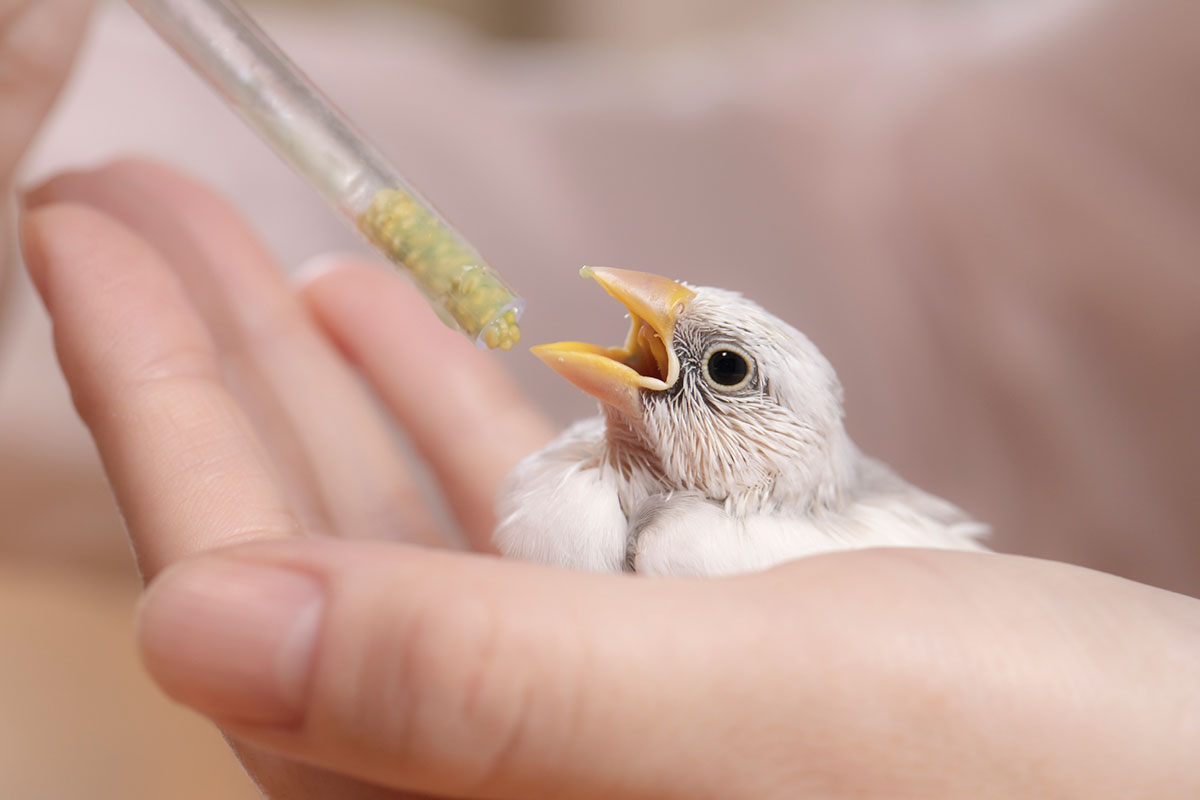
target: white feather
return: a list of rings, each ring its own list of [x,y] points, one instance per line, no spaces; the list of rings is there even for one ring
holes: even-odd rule
[[[976,539],[988,530],[951,504],[907,484],[880,463],[864,458],[876,478],[882,477],[876,470],[886,471],[888,485],[864,491],[861,498],[843,510],[798,514],[786,511],[738,516],[727,511],[723,505],[691,492],[649,500],[631,520],[630,564],[635,572],[646,575],[713,576],[761,570],[797,558],[831,551],[877,547],[914,547],[948,549],[985,550]]]
[[[577,422],[545,448],[522,461],[508,478],[500,491],[497,510],[499,522],[492,539],[503,554],[521,559],[594,571],[621,571],[626,558],[626,518],[619,504],[616,473],[603,465],[604,423],[602,417]]]
[[[804,335],[739,295],[717,289],[700,288],[675,327],[674,345],[681,365],[677,386],[657,394],[643,393],[641,417],[631,419],[607,407],[605,415],[575,424],[547,448],[521,462],[501,491],[495,542],[504,555],[572,568],[605,571],[631,570],[648,575],[718,575],[764,569],[787,560],[834,550],[876,547],[922,547],[983,550],[977,539],[988,530],[952,504],[909,485],[885,465],[861,454],[842,426],[842,389],[830,364]],[[730,342],[754,358],[754,389],[724,392],[704,381],[702,360],[714,343]]]

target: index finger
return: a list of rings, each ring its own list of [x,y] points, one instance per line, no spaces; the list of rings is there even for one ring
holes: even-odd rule
[[[195,553],[250,540],[297,536],[302,528],[288,504],[270,458],[254,434],[251,424],[221,381],[214,343],[174,274],[152,247],[118,222],[92,209],[74,205],[53,205],[29,211],[22,222],[22,242],[30,272],[53,320],[57,353],[79,413],[91,431],[123,514],[143,576],[149,579],[171,563]]]

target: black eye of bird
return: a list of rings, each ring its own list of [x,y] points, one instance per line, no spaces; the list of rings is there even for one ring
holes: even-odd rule
[[[712,350],[707,356],[706,373],[710,383],[716,388],[725,389],[738,388],[748,380],[751,372],[751,366],[746,356],[735,350],[725,347]]]

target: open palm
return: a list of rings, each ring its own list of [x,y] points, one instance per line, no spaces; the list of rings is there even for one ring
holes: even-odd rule
[[[93,431],[134,541],[140,567],[147,582],[176,560],[225,546],[280,537],[330,536],[376,539],[457,548],[462,538],[440,524],[402,449],[400,435],[351,364],[365,374],[431,469],[471,549],[488,551],[494,490],[515,461],[548,440],[552,430],[494,361],[442,326],[404,281],[372,266],[348,264],[313,283],[303,297],[294,290],[262,245],[225,203],[200,186],[155,165],[130,162],[94,173],[62,176],[28,199],[30,205],[57,204],[27,227],[33,262],[73,264],[71,271],[33,271],[56,322],[56,340],[78,409]],[[329,796],[348,797],[339,781],[242,750],[242,757],[273,795],[296,797],[294,784],[329,787]]]

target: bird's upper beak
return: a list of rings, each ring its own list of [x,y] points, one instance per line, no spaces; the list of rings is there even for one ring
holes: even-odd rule
[[[586,267],[581,272],[582,277],[592,277],[612,296],[628,308],[632,324],[625,347],[605,347],[579,342],[563,342],[532,347],[532,352],[578,387],[618,410],[630,415],[640,412],[639,389],[659,391],[670,388],[678,379],[679,365],[673,347],[675,325],[686,306],[696,296],[693,291],[680,283],[652,274],[612,268]]]

